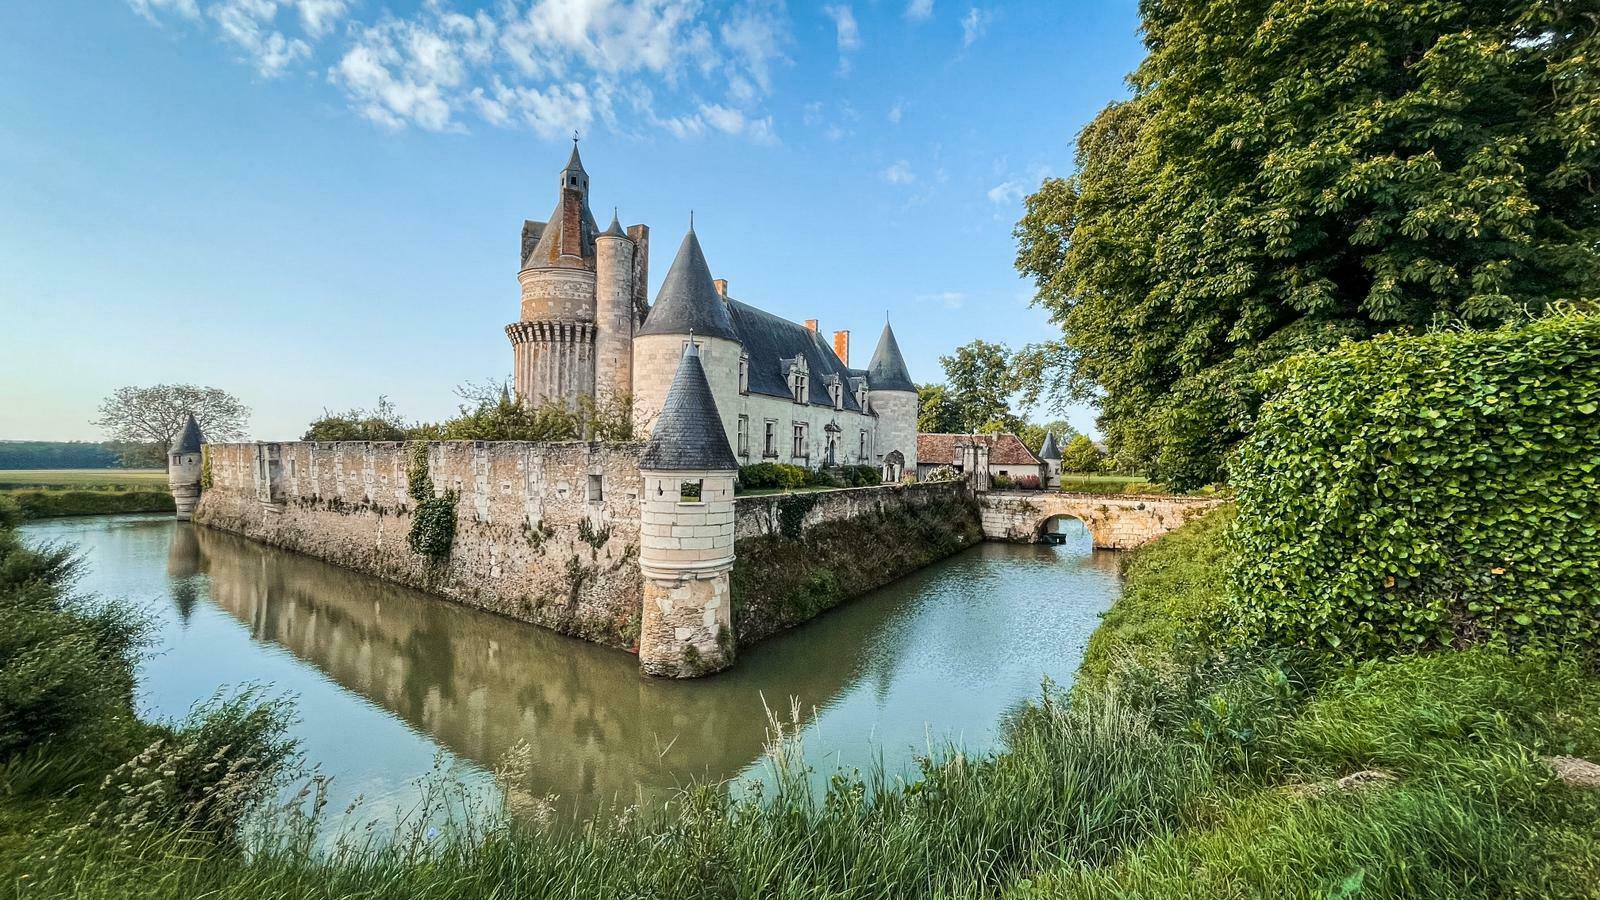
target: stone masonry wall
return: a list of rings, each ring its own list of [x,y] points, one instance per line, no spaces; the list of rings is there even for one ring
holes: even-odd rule
[[[317,443],[296,442],[277,444],[214,444],[209,447],[212,481],[195,512],[195,521],[443,596],[462,603],[601,643],[632,649],[638,638],[642,586],[638,563],[641,484],[638,463],[643,444],[434,442],[427,451],[435,493],[458,492],[456,532],[449,560],[436,564],[411,550],[407,540],[414,504],[407,492],[411,445],[374,442]]]
[[[748,646],[983,540],[977,504],[960,481],[739,498],[736,502],[735,556],[732,574],[733,629],[739,646]]]
[[[1118,495],[1041,491],[1037,492],[993,492],[980,495],[983,533],[987,539],[1016,542],[1035,542],[1041,540],[1041,529],[1051,517],[1068,516],[1082,520],[1089,530],[1096,548],[1122,550],[1135,548],[1220,505],[1223,501],[1215,498],[1149,495]]]

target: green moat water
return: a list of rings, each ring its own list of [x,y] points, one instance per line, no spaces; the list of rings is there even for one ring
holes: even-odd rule
[[[750,649],[728,673],[690,683],[644,679],[629,654],[550,633],[231,535],[155,516],[113,516],[36,522],[23,529],[31,541],[77,544],[88,562],[80,590],[137,603],[156,625],[156,652],[142,665],[139,706],[144,715],[176,718],[220,689],[254,683],[295,699],[300,719],[294,729],[308,761],[332,778],[329,810],[337,812],[359,797],[358,819],[390,822],[415,810],[422,792],[417,781],[439,766],[474,791],[495,791],[490,773],[519,742],[532,749],[509,782],[522,797],[556,796],[571,811],[660,799],[689,780],[760,777],[768,708],[787,716],[793,697],[801,707],[806,760],[819,771],[871,767],[879,758],[891,774],[906,771],[915,757],[950,742],[972,751],[992,749],[1005,713],[1038,694],[1042,678],[1069,683],[1090,633],[1119,590],[1116,555],[1092,550],[1080,524],[1069,521],[1063,546],[982,544]]]

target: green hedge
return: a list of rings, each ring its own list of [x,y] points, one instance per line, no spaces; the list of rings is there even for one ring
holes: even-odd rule
[[[808,480],[808,471],[805,467],[778,463],[759,463],[740,467],[739,480],[742,487],[748,489],[799,488],[807,485]]]
[[[105,514],[157,512],[174,512],[175,506],[170,492],[157,490],[49,490],[31,489],[0,492],[14,501],[25,519]]]
[[[1272,371],[1268,403],[1230,466],[1239,509],[1234,535],[1239,561],[1229,590],[1236,628],[1246,640],[1300,646],[1341,658],[1485,643],[1511,647],[1590,651],[1600,644],[1600,334],[1600,317],[1571,315],[1489,332],[1449,332],[1410,337],[1387,336],[1293,359]]]

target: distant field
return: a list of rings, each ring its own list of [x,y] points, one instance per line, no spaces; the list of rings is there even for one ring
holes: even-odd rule
[[[167,486],[167,472],[160,469],[12,469],[0,471],[0,490],[23,488],[94,490],[165,490]]]

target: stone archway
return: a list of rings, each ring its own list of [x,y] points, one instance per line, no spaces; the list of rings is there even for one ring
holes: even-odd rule
[[[886,484],[898,484],[903,477],[905,465],[905,459],[902,451],[894,450],[885,456],[882,471],[882,481]]]
[[[1220,505],[1223,501],[1213,498],[1154,495],[1114,495],[1054,492],[984,492],[979,494],[983,530],[986,539],[1030,543],[1043,542],[1043,529],[1051,519],[1063,516],[1077,518],[1087,526],[1096,549],[1132,549],[1181,526],[1185,522]]]
[[[1044,517],[1037,523],[1034,543],[1065,544],[1066,535],[1061,532],[1052,530],[1052,525],[1059,522],[1071,521],[1082,525],[1085,533],[1099,546],[1098,540],[1095,536],[1091,522],[1072,513],[1058,513]]]

